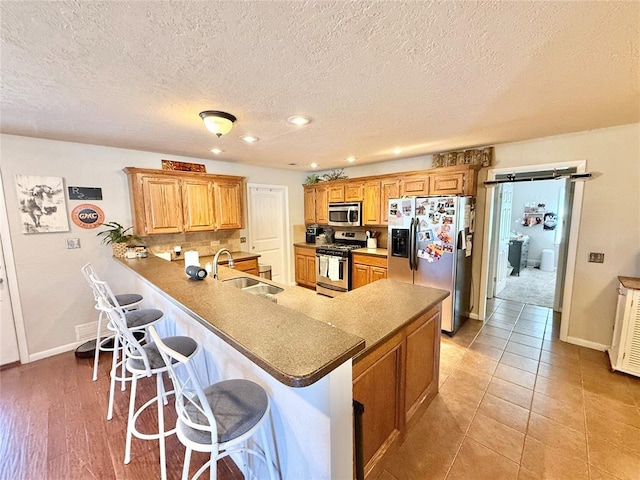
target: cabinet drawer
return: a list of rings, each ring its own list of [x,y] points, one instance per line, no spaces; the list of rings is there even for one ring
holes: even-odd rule
[[[362,264],[370,266],[380,267],[387,268],[387,258],[383,257],[374,256],[355,253],[353,253],[352,258],[354,264]]]

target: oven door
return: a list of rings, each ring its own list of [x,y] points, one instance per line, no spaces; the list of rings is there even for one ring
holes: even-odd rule
[[[316,254],[316,292],[325,295],[333,297],[348,291],[349,283],[349,258],[323,254]]]

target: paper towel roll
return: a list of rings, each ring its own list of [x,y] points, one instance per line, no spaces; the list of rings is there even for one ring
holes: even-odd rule
[[[185,268],[192,265],[199,266],[200,266],[199,261],[199,256],[198,251],[185,251],[184,256]]]

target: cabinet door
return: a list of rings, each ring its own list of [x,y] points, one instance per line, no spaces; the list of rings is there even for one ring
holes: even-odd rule
[[[307,284],[311,287],[315,288],[316,284],[316,265],[315,260],[316,262],[315,252],[314,254],[306,257],[306,278]]]
[[[242,188],[242,182],[231,180],[215,180],[214,186],[216,218],[215,221],[217,229],[240,229],[243,225],[242,207],[243,203]]]
[[[365,184],[361,182],[356,182],[352,183],[349,183],[344,186],[344,197],[346,202],[360,202],[364,200],[364,194]]]
[[[354,263],[352,267],[352,288],[355,289],[363,286],[369,283],[370,267],[366,265],[358,264]]]
[[[364,186],[363,217],[363,225],[381,225],[381,185],[379,181],[373,181],[371,182],[367,182]]]
[[[435,328],[438,324],[437,319],[438,313],[407,334],[406,341],[406,375],[405,398],[405,420],[408,421],[434,386],[433,382],[436,378],[435,366],[434,362],[437,333]]]
[[[334,185],[327,188],[328,192],[328,203],[339,202],[345,202],[345,186],[342,184],[339,185]]]
[[[307,266],[307,256],[300,253],[296,250],[295,261],[295,280],[297,284],[303,285],[307,285],[307,274],[306,270]]]
[[[429,178],[430,180],[430,195],[451,195],[464,194],[465,190],[465,172],[456,172],[458,173],[442,174],[431,174]]]
[[[429,195],[429,177],[425,175],[423,176],[409,176],[400,178],[400,190],[401,195]]]
[[[179,178],[158,176],[142,176],[141,180],[144,202],[145,230],[145,234],[179,233],[183,231],[183,213],[180,180]]]
[[[316,210],[316,222],[320,224],[328,224],[328,196],[327,187],[316,187],[315,193],[316,197],[315,212]]]
[[[206,231],[215,230],[213,194],[213,182],[204,180],[187,178],[182,180],[182,192],[184,227],[185,232]]]
[[[383,179],[380,183],[381,197],[380,204],[381,214],[380,212],[381,225],[388,225],[388,206],[390,198],[399,198],[399,180],[394,178],[395,179]]]
[[[387,278],[387,270],[388,269],[379,267],[371,266],[370,269],[370,283],[374,282],[378,280]]]
[[[304,209],[305,223],[307,225],[316,223],[316,191],[314,187],[304,187]]]

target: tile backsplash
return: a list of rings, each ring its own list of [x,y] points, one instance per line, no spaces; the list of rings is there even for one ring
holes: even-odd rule
[[[209,256],[213,255],[221,248],[226,248],[233,252],[242,250],[240,240],[240,230],[220,230],[213,232],[200,232],[177,234],[155,235],[142,238],[144,243],[152,254],[165,253],[170,253],[172,260],[176,258],[173,247],[180,246],[182,252],[179,258],[184,258],[184,251],[193,250],[198,251],[199,256]]]

